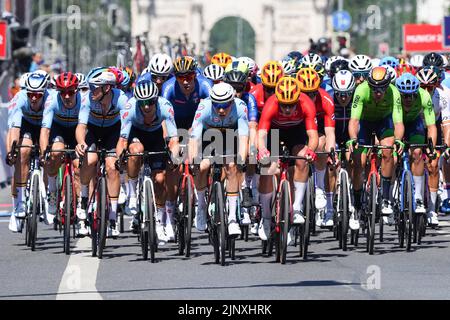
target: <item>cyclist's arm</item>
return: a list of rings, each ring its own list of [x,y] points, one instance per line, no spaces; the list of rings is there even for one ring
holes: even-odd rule
[[[314,151],[317,149],[319,142],[318,130],[307,130],[308,140],[308,145],[307,143],[308,148]]]
[[[248,153],[249,133],[249,126],[245,103],[241,101],[241,104],[238,110],[239,110],[238,126],[239,140],[239,154],[242,160],[248,159],[247,158]]]
[[[122,137],[120,137],[117,144],[116,149],[116,154],[118,158],[121,155],[123,151],[127,149],[128,145],[128,140]]]
[[[394,136],[396,140],[400,140],[403,139],[405,131],[403,120],[403,110],[401,102],[401,97],[399,91],[395,89],[392,96],[393,98],[393,104],[392,115],[394,126]]]
[[[335,112],[334,114],[335,108],[334,103],[331,97],[327,93],[323,98],[323,106],[325,113],[324,126],[325,124],[326,146],[326,150],[330,152],[331,148],[335,148],[336,141],[335,132]]]
[[[14,127],[13,127],[9,129],[7,136],[7,140],[6,149],[7,153],[11,152],[11,149],[13,141],[15,141],[18,143],[19,143],[20,135],[20,128]]]
[[[422,104],[425,123],[427,127],[427,137],[432,139],[433,143],[433,145],[436,145],[437,141],[437,128],[435,122],[435,118],[436,120],[433,104],[431,95],[425,90],[421,89],[420,89],[423,99]]]
[[[352,104],[351,113],[351,117],[349,121],[349,135],[350,139],[357,139],[358,134],[359,130],[359,125],[363,110],[364,106],[364,97],[367,92],[365,91],[369,89],[364,84],[360,84],[356,89]]]
[[[45,151],[49,143],[50,133],[53,121],[54,113],[54,106],[49,106],[51,107],[46,107],[43,114],[43,118],[41,127],[39,143],[40,145],[41,155]]]
[[[267,141],[268,133],[271,128],[272,121],[276,116],[277,111],[278,113],[278,106],[273,99],[269,99],[267,103],[266,107],[263,109],[258,126],[257,145],[259,151],[263,151],[267,149]]]
[[[318,129],[317,125],[316,110],[315,105],[310,98],[306,99],[306,97],[301,95],[300,99],[300,103],[305,117],[304,119],[305,123],[305,127],[308,137],[308,148],[314,151],[317,149],[319,142]]]
[[[203,122],[205,117],[206,112],[205,108],[201,108],[200,107],[201,111],[197,111],[191,128],[188,150],[189,163],[193,164],[195,162],[193,161],[199,154],[199,146],[201,146],[201,140],[204,126]]]
[[[50,129],[42,127],[40,131],[40,137],[39,142],[41,153],[42,154],[46,149],[49,144],[50,134]]]
[[[250,134],[249,136],[250,146],[256,147],[257,145],[258,116],[258,112],[257,103],[255,98],[253,95],[249,94],[248,105],[248,112],[249,126]]]
[[[75,136],[76,138],[77,143],[80,144],[86,145],[85,138],[86,138],[87,130],[87,126],[88,125],[79,123],[76,128]]]
[[[177,157],[179,153],[179,140],[178,135],[177,128],[174,116],[174,110],[172,104],[166,100],[162,105],[162,116],[164,120],[162,123],[164,138],[168,137],[170,138],[169,145],[170,150],[173,156]]]

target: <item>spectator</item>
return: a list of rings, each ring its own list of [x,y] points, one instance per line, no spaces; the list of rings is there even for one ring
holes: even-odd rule
[[[43,64],[44,62],[43,58],[42,57],[41,53],[37,52],[39,53],[35,53],[32,57],[32,61],[29,72],[33,72],[39,69],[39,66]]]

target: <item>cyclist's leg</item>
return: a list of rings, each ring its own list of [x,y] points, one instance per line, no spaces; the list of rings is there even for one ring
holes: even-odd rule
[[[327,164],[327,155],[318,155],[318,159],[314,164],[316,172],[316,194],[315,205],[317,209],[324,209],[327,205],[326,201],[325,186],[325,179]],[[319,134],[319,143],[317,151],[321,152],[325,151],[326,139],[325,134]]]
[[[390,193],[391,182],[394,170],[394,166],[393,151],[388,149],[382,150],[381,171],[381,192],[383,201],[381,210],[384,215],[390,215],[392,219],[393,212],[392,205],[390,199],[391,198]],[[380,121],[376,131],[377,135],[381,145],[388,146],[393,146],[394,142],[393,125],[392,115],[389,116]]]
[[[129,194],[129,201],[126,210],[128,214],[134,217],[131,227],[137,229],[138,225],[137,214],[138,213],[137,206],[137,186],[139,173],[142,165],[141,157],[129,157],[127,163],[128,184]],[[144,151],[144,147],[142,143],[138,140],[133,139],[130,134],[129,145],[128,149],[131,154],[141,153]]]
[[[238,221],[239,221],[239,217],[237,217],[237,210],[239,198],[239,182],[238,171],[237,167],[235,163],[230,163],[225,166],[226,180],[227,178],[226,192],[228,207],[228,213],[229,235],[240,235],[241,232]]]
[[[49,197],[48,202],[48,214],[52,215],[56,215],[57,205],[57,177],[59,169],[62,164],[62,153],[51,153],[49,159],[48,166],[47,164],[48,186]],[[52,145],[52,150],[60,150],[65,148],[64,138],[62,132],[56,122],[52,127],[49,140]]]
[[[352,156],[352,177],[353,193],[355,204],[355,208],[358,212],[361,208],[361,201],[364,178],[365,169],[367,157],[367,151],[362,148],[357,148]],[[365,145],[371,145],[371,136],[373,131],[377,124],[376,122],[372,122],[361,120],[360,123],[360,127],[358,135],[358,144]]]
[[[200,171],[194,178],[194,180],[198,198],[197,199],[198,203],[196,217],[195,221],[196,227],[199,231],[205,231],[207,226],[206,225],[206,217],[207,211],[206,194],[208,182],[208,175],[211,164],[209,160],[205,159],[200,162]]]
[[[416,203],[416,212],[421,213],[425,213],[425,209],[423,199],[423,191],[422,187],[424,179],[424,163],[422,151],[421,149],[415,149],[411,151],[412,158],[411,167],[414,183],[414,196]],[[425,129],[421,117],[418,117],[418,119],[412,123],[405,123],[405,137],[407,142],[414,144],[425,144]]]

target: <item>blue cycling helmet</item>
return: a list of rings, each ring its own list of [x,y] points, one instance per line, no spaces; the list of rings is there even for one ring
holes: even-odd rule
[[[121,70],[122,73],[124,77],[124,79],[121,83],[120,85],[123,87],[127,87],[130,83],[130,77],[128,73],[124,68],[123,70]]]
[[[382,58],[380,61],[379,66],[388,65],[394,68],[395,69],[399,64],[399,60],[397,58],[390,56],[389,56]]]
[[[136,85],[144,82],[152,82],[152,77],[150,72],[142,74],[141,73],[141,77],[140,75],[136,82]]]
[[[415,76],[410,73],[404,73],[401,77],[397,78],[395,84],[400,93],[405,94],[417,93],[419,89],[420,85],[419,81]]]

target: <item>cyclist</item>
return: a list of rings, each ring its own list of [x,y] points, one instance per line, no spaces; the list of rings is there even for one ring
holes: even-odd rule
[[[42,123],[42,128],[40,134],[40,146],[41,152],[44,152],[50,142],[53,150],[58,150],[65,149],[66,144],[70,150],[76,148],[75,131],[78,121],[79,113],[81,106],[81,95],[78,90],[79,81],[75,74],[70,72],[66,72],[56,76],[56,89],[58,93],[54,99],[52,104],[45,108]],[[58,171],[62,164],[62,153],[51,153],[46,169],[48,177],[48,190],[49,194],[48,203],[48,214],[55,215],[58,207],[57,198],[57,179]],[[79,177],[78,160],[74,160],[74,170],[76,181],[79,182]],[[84,223],[80,223],[79,228],[79,234],[83,236],[87,235],[88,233]],[[79,184],[75,182],[75,188],[78,195],[79,191],[78,188]]]
[[[120,180],[119,173],[115,167],[115,162],[117,158],[115,152],[118,147],[120,134],[121,123],[120,112],[126,107],[128,99],[121,90],[114,88],[117,82],[117,78],[110,70],[110,68],[96,68],[91,71],[88,76],[88,82],[90,86],[90,94],[83,96],[76,133],[76,138],[77,142],[76,151],[77,155],[84,157],[83,165],[80,170],[80,197],[77,210],[77,216],[81,221],[85,221],[89,192],[89,183],[95,176],[97,172],[97,168],[98,156],[93,153],[86,153],[87,150],[94,150],[104,148],[109,152],[106,159],[107,182],[107,186],[110,202],[108,236],[116,237],[120,234],[116,222],[117,206],[120,187]]]
[[[221,52],[220,53],[216,53],[211,59],[211,63],[214,64],[216,64],[220,66],[224,69],[232,62],[233,62],[232,58],[229,54]]]
[[[355,79],[351,72],[347,70],[342,70],[335,74],[332,81],[332,85],[334,90],[334,97],[336,129],[336,143],[338,147],[349,140],[348,128],[351,112],[351,106],[356,87]],[[351,204],[349,209],[351,213],[349,223],[349,225],[352,230],[358,230],[360,226],[359,221],[355,215],[355,208]],[[335,184],[332,182],[331,187],[334,192],[335,189]],[[351,176],[351,166],[348,170]]]
[[[203,71],[203,76],[210,80],[215,84],[219,83],[223,80],[224,72],[224,68],[219,65],[215,64],[209,64]]]
[[[366,162],[366,150],[361,150],[361,148],[357,148],[358,144],[370,145],[372,132],[375,132],[378,139],[381,145],[394,146],[394,141],[400,146],[397,151],[402,152],[402,145],[401,140],[404,134],[404,126],[402,120],[402,110],[400,94],[395,86],[390,84],[391,80],[390,76],[385,67],[375,67],[370,72],[368,80],[359,85],[356,89],[353,100],[351,114],[351,118],[349,122],[349,135],[350,139],[346,144],[352,154],[356,143],[357,153],[353,155],[353,182],[355,205],[357,210],[361,210],[361,195],[363,180],[363,174]],[[394,161],[392,155],[392,150],[385,149],[382,154],[381,169],[381,180],[382,198],[381,211],[383,215],[392,217],[393,212],[390,200],[390,189],[394,166]]]
[[[174,64],[174,69],[175,77],[169,80],[164,84],[162,96],[172,104],[174,109],[176,125],[179,132],[178,136],[184,136],[186,140],[190,134],[180,134],[180,129],[189,130],[193,122],[195,114],[201,100],[208,98],[212,85],[211,81],[202,76],[197,76],[196,72],[197,68],[197,61],[193,58],[189,56],[185,56],[177,59]],[[174,212],[179,176],[179,172],[168,169],[166,172],[166,179],[168,188],[167,192],[166,211],[166,219],[173,221],[174,217]],[[182,143],[188,143],[183,140]]]
[[[29,162],[31,153],[31,149],[25,148],[21,149],[17,159],[13,156],[11,148],[13,141],[23,145],[39,144],[40,131],[44,109],[48,106],[52,104],[54,97],[47,89],[48,82],[46,76],[36,73],[32,73],[27,78],[25,84],[25,89],[18,92],[10,102],[8,108],[9,110],[7,142],[6,149],[6,163],[11,166],[14,165],[14,174],[12,186],[12,194],[13,198],[14,212],[11,216],[9,224],[9,229],[14,232],[21,232],[20,227],[21,223],[17,218],[23,219],[26,215],[25,193],[29,170]]]
[[[300,83],[296,79],[289,77],[282,77],[276,86],[275,93],[267,102],[261,115],[258,130],[258,157],[262,163],[271,153],[276,156],[278,146],[273,145],[272,137],[269,137],[269,132],[273,134],[279,132],[279,142],[283,142],[293,155],[306,156],[312,160],[316,159],[315,151],[318,145],[318,136],[316,114],[314,102],[305,94],[300,92]],[[262,216],[262,220],[259,226],[258,233],[262,240],[267,240],[270,233],[272,212],[271,207],[273,188],[272,176],[277,170],[277,162],[272,162],[266,175],[261,174],[259,187]],[[306,189],[309,169],[305,161],[297,160],[295,164],[293,179],[294,183],[293,221],[296,225],[304,223],[302,204]]]
[[[261,70],[261,83],[256,85],[250,92],[256,99],[257,103],[258,109],[259,114],[261,114],[266,101],[274,94],[276,85],[279,80],[284,76],[284,71],[282,65],[276,61],[270,61],[264,65]]]
[[[405,138],[409,143],[424,144],[426,135],[433,140],[433,145],[436,145],[437,135],[437,131],[435,123],[435,116],[433,108],[432,98],[428,92],[420,87],[420,81],[410,73],[406,73],[396,80],[396,86],[400,93],[402,101],[403,113],[403,121],[405,128]],[[421,149],[416,149],[412,151],[413,161],[411,165],[411,169],[413,176],[415,189],[414,197],[416,202],[415,211],[419,213],[424,213],[428,211],[430,216],[432,214],[424,207],[423,194],[423,190],[422,186],[424,182],[424,163]],[[427,127],[425,135],[424,121]]]
[[[127,106],[122,115],[122,121],[121,138],[128,141],[128,149],[131,154],[140,153],[144,151],[157,152],[165,150],[165,142],[162,123],[165,122],[168,137],[170,138],[170,144],[173,154],[178,154],[178,144],[177,129],[175,124],[173,107],[169,101],[162,97],[158,97],[158,89],[156,84],[150,81],[139,81],[134,89],[134,97],[129,100]],[[155,195],[157,210],[156,214],[157,218],[157,225],[156,229],[159,240],[164,242],[173,238],[174,234],[172,225],[168,223],[164,228],[162,221],[165,210],[165,170],[167,161],[167,157],[163,156],[155,156],[152,160],[152,172],[154,176],[155,186]],[[141,157],[129,157],[127,164],[127,169],[130,199],[127,207],[134,218],[131,225],[131,229],[137,231],[139,223],[137,205],[137,194],[136,190],[140,169],[142,165]],[[123,147],[127,143],[121,143],[117,150],[118,155],[122,153]]]
[[[237,162],[226,163],[225,170],[227,180],[226,191],[226,201],[229,213],[228,218],[228,231],[230,235],[240,235],[239,219],[236,215],[239,195],[239,186],[238,167],[243,164],[241,159],[247,159],[248,139],[249,132],[248,125],[248,121],[245,102],[235,97],[235,91],[231,85],[226,83],[219,83],[212,87],[210,97],[200,102],[199,107],[192,125],[192,129],[191,138],[189,142],[189,157],[191,162],[204,152],[206,152],[207,142],[203,141],[203,146],[200,142],[206,129],[220,129],[224,146],[218,145],[216,148],[222,149],[224,155],[237,153]],[[197,230],[206,230],[206,209],[207,205],[205,196],[209,170],[211,163],[209,159],[203,159],[200,164],[199,174],[196,176],[195,183],[197,191],[198,200],[197,223]],[[239,137],[238,142],[238,151],[234,145],[234,130],[237,129]],[[233,141],[226,140],[230,135],[226,132],[231,129]],[[215,154],[220,155],[220,152]]]
[[[318,63],[322,64],[322,60],[321,58],[318,54],[314,53],[309,53],[303,57],[301,63],[302,61],[303,66],[308,65],[306,66],[313,65],[318,64]]]
[[[448,124],[448,120],[450,117],[450,89],[442,85],[440,79],[440,70],[435,67],[424,67],[419,70],[416,76],[420,82],[420,86],[429,92],[432,97],[434,111],[436,118],[436,125],[438,129],[437,136],[437,144],[443,142],[450,146],[450,128]],[[437,193],[439,186],[439,158],[436,158],[428,163],[429,177],[429,182],[430,198],[431,202],[429,207],[431,218],[428,222],[432,225],[437,225],[438,221],[436,211]],[[450,190],[450,186],[447,181],[450,181],[450,168],[446,161],[443,162],[444,191],[441,195],[442,204],[441,209],[442,212],[446,212],[449,206]],[[442,122],[445,116],[445,124]]]
[[[324,89],[320,88],[320,84],[321,80],[319,74],[311,68],[301,68],[297,75],[297,79],[300,84],[300,90],[305,93],[315,103],[316,117],[318,124],[318,128],[319,142],[317,150],[324,151],[329,151],[334,148],[336,143],[335,132],[335,126],[334,103],[332,98]],[[321,226],[332,227],[334,214],[333,205],[333,194],[330,186],[334,183],[329,183],[325,191],[325,181],[327,165],[327,156],[320,155],[315,163],[316,173],[315,206],[321,213],[327,207],[325,217],[317,216],[316,225]],[[331,178],[332,173],[330,171],[327,178]]]
[[[157,86],[160,93],[161,93],[164,84],[170,77],[172,73],[173,69],[173,63],[172,59],[169,55],[162,53],[158,53],[153,55],[149,63],[149,70],[153,80]]]
[[[365,55],[356,55],[350,60],[349,64],[349,68],[352,72],[355,78],[356,84],[358,86],[366,80],[372,67],[372,63],[371,58]]]

